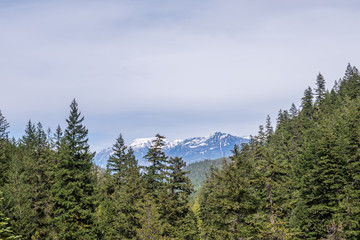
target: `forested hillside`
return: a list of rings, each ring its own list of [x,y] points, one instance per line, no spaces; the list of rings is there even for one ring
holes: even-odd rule
[[[199,234],[195,216],[189,206],[189,197],[193,190],[191,183],[184,170],[185,162],[179,157],[169,157],[164,154],[163,149],[165,138],[157,134],[145,157],[151,165],[140,168],[132,150],[126,146],[120,133],[113,146],[113,152],[108,161],[106,171],[97,168],[93,163],[94,154],[90,151],[87,137],[88,131],[83,124],[84,118],[79,111],[77,103],[74,99],[70,106],[70,114],[67,120],[67,127],[63,132],[59,126],[54,133],[44,131],[42,123],[34,124],[29,120],[24,135],[20,140],[9,139],[8,134],[9,123],[0,112],[0,239],[190,239],[199,239]]]
[[[193,163],[192,163],[188,165],[184,168],[184,171],[188,172],[188,176],[192,183],[196,192],[199,190],[202,184],[205,180],[206,179],[206,175],[210,170],[212,167],[221,169],[223,164],[227,159],[228,158],[219,158],[221,159],[210,160],[206,160]]]
[[[203,187],[198,198],[202,237],[204,239],[360,239],[360,97],[360,79],[358,70],[348,64],[345,76],[337,82],[331,90],[325,90],[325,81],[321,73],[317,77],[314,92],[310,87],[305,90],[300,110],[293,105],[289,110],[279,111],[275,133],[268,118],[265,127],[261,126],[257,135],[253,136],[249,145],[244,145],[241,151],[235,148],[231,161],[224,166],[222,170],[213,170]]]
[[[289,110],[280,110],[274,130],[268,116],[265,126],[260,126],[258,134],[252,137],[250,143],[235,147],[229,160],[220,168],[212,168],[195,199],[190,203],[190,195],[195,192],[185,169],[185,163],[181,157],[167,157],[163,150],[165,138],[158,134],[153,141],[145,157],[150,166],[140,167],[131,147],[127,147],[121,135],[114,141],[113,154],[109,157],[106,171],[98,169],[93,162],[94,153],[89,150],[88,131],[84,125],[84,119],[74,99],[71,104],[66,128],[62,130],[59,126],[54,133],[45,131],[41,123],[28,122],[23,137],[17,140],[9,137],[9,124],[0,111],[0,239],[300,239],[360,239],[360,75],[356,68],[348,65],[344,76],[328,91],[325,87],[325,80],[321,74],[317,75],[314,91],[310,87],[305,90],[299,109],[293,104]]]

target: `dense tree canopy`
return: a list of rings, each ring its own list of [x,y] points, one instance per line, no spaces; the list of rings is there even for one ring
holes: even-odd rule
[[[69,115],[64,132],[59,125],[54,133],[44,129],[42,124],[29,121],[25,128],[24,135],[18,140],[9,138],[9,124],[0,110],[0,239],[207,239],[360,239],[360,77],[358,69],[348,64],[344,77],[337,81],[331,90],[327,90],[324,75],[318,74],[313,92],[311,86],[306,89],[299,108],[292,104],[289,110],[280,110],[274,128],[269,117],[249,143],[234,147],[233,154],[230,158],[216,161],[221,167],[211,167],[199,191],[195,194],[182,156],[169,158],[163,151],[166,139],[160,134],[156,135],[145,157],[148,162],[148,166],[139,166],[132,147],[127,147],[121,133],[115,141],[106,170],[95,166],[88,142],[88,132],[76,101],[71,102]],[[206,162],[192,166],[205,166]],[[203,180],[196,180],[199,185]]]
[[[348,65],[345,75],[330,92],[325,90],[325,79],[321,74],[317,75],[314,101],[311,87],[305,90],[300,111],[293,104],[289,111],[279,111],[276,129],[273,133],[267,118],[266,130],[261,126],[258,135],[254,136],[249,145],[243,147],[240,153],[236,147],[232,159],[222,170],[212,171],[203,187],[200,196],[200,214],[203,225],[203,235],[208,239],[298,239],[358,239],[360,227],[359,212],[359,174],[360,92],[360,78],[357,68]],[[237,182],[237,178],[239,182],[231,191],[226,190]],[[241,195],[234,197],[235,193],[244,189]],[[232,208],[242,212],[234,215]],[[237,231],[238,226],[243,232]]]

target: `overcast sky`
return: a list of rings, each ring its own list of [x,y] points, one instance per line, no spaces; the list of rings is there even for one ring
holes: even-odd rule
[[[167,0],[91,1],[0,0],[0,109],[10,124],[11,135],[17,137],[22,136],[27,121],[42,122],[44,126],[53,129],[59,124],[65,129],[71,100],[76,98],[88,129],[92,148],[96,150],[113,144],[120,132],[127,142],[140,137],[151,137],[159,132],[171,140],[197,136],[205,136],[218,130],[240,136],[256,134],[259,125],[264,124],[267,114],[275,123],[279,109],[289,109],[293,101],[298,107],[304,91],[308,86],[313,87],[318,73],[323,73],[330,89],[343,74],[348,63],[360,67],[360,0],[272,0],[233,0],[185,0],[171,1]]]

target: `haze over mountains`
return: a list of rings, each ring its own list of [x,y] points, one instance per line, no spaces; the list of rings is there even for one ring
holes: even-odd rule
[[[183,140],[167,141],[165,143],[164,151],[167,156],[172,157],[178,156],[183,158],[187,164],[208,159],[216,159],[232,155],[231,150],[233,150],[235,144],[239,145],[250,142],[248,138],[240,137],[225,133],[217,132],[206,137],[194,137]],[[147,161],[143,158],[146,154],[154,138],[140,138],[134,140],[129,146],[133,148],[135,155],[139,162],[139,165],[148,165]],[[106,168],[107,161],[112,151],[112,147],[109,147],[98,152],[95,156],[95,164],[103,168]]]

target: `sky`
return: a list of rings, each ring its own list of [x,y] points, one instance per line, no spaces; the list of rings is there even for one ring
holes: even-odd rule
[[[172,140],[207,135],[219,131],[239,136],[255,135],[268,114],[275,124],[279,109],[289,109],[293,102],[299,107],[305,88],[315,86],[316,76],[321,72],[327,82],[327,87],[331,88],[334,82],[343,76],[348,63],[360,67],[360,33],[359,28],[360,4],[359,0],[195,0],[168,1],[162,0],[70,0],[18,0],[0,0],[0,110],[10,124],[10,136],[21,137],[28,121],[39,122],[55,131],[58,124],[65,129],[71,101],[75,98],[85,119],[84,124],[89,130],[89,142],[93,150],[111,146],[120,132],[128,144],[135,138],[155,136],[158,132]]]

